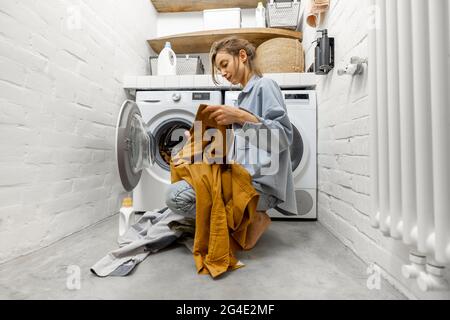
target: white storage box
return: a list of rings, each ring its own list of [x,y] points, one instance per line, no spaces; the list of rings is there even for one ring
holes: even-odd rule
[[[241,8],[227,8],[225,9],[215,9],[203,10],[203,14],[204,30],[232,29],[233,28],[241,28],[241,20],[242,22],[241,13]]]

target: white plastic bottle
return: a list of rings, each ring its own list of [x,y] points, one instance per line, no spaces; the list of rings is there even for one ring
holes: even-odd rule
[[[265,28],[266,26],[266,14],[265,10],[266,10],[262,3],[263,2],[259,2],[255,12],[256,26],[258,28]]]
[[[157,74],[160,75],[176,75],[176,71],[177,61],[175,53],[171,48],[171,46],[170,42],[166,42],[164,49],[161,51],[158,57],[157,70]]]
[[[119,236],[123,236],[128,229],[135,223],[135,214],[134,209],[132,203],[132,199],[129,197],[125,198],[124,198],[122,202],[122,206],[119,212]]]

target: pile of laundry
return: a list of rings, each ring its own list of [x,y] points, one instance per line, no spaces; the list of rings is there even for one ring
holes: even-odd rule
[[[92,266],[90,270],[96,275],[101,277],[112,276],[124,276],[129,275],[134,268],[151,254],[165,248],[174,243],[183,243],[188,249],[192,251],[193,241],[195,229],[195,221],[175,213],[166,207],[160,210],[147,212],[118,239],[118,243],[120,248],[112,251]]]
[[[195,140],[194,127],[190,129],[190,139],[171,159],[171,182],[174,183],[183,179],[189,183],[201,197],[196,198],[196,219],[191,219],[173,212],[168,208],[146,212],[119,240],[120,248],[111,252],[92,267],[90,271],[99,276],[122,276],[127,275],[150,254],[160,250],[175,242],[184,243],[193,254],[197,272],[201,274],[210,274],[214,279],[229,270],[235,270],[245,265],[234,256],[237,250],[251,250],[271,222],[263,220],[262,215],[256,211],[259,195],[253,185],[249,172],[239,164],[226,164],[228,145],[226,129],[229,127],[219,125],[209,118],[210,113],[204,112],[207,105],[200,105],[195,121],[202,124],[201,137],[210,129],[218,130],[217,138],[209,142]],[[195,162],[197,149],[201,151],[200,163]],[[211,153],[205,150],[215,150]]]

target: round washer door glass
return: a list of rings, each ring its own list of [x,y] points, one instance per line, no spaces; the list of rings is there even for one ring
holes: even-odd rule
[[[127,191],[133,190],[139,182],[143,169],[150,167],[155,162],[155,146],[154,137],[145,130],[145,125],[138,107],[134,101],[126,100],[122,106],[119,115],[116,130],[116,153],[119,173],[123,187]]]
[[[163,122],[156,127],[151,135],[155,138],[156,146],[155,160],[157,165],[158,165],[163,169],[170,172],[170,162],[172,155],[178,152],[183,147],[187,140],[184,134],[185,132],[190,130],[193,124],[191,120],[175,117],[171,119]]]
[[[302,160],[304,153],[304,144],[302,136],[300,132],[294,124],[292,124],[293,130],[293,142],[290,147],[291,160],[292,166],[292,171],[294,172],[300,164]]]

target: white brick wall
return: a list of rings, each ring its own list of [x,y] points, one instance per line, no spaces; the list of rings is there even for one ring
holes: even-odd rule
[[[341,66],[349,63],[351,56],[368,57],[368,43],[366,23],[368,2],[357,0],[331,0],[330,10],[324,22],[318,29],[328,29],[329,36],[336,38],[336,67],[329,75],[321,77],[318,84],[318,133],[319,221],[368,264],[375,263],[381,267],[386,278],[411,298],[434,299],[450,299],[450,293],[424,293],[419,290],[415,280],[405,280],[401,274],[401,265],[408,262],[408,248],[399,241],[384,237],[379,231],[370,226],[370,183],[369,124],[370,118],[368,102],[368,68],[363,75],[353,77],[337,75],[337,69]],[[306,52],[306,63],[308,67],[313,62],[314,46],[310,45],[316,37],[315,29],[304,25],[304,44]],[[364,282],[368,279],[360,279]]]
[[[117,212],[123,195],[115,164],[114,144],[115,124],[120,105],[126,98],[122,85],[123,76],[147,74],[147,58],[152,52],[145,40],[156,36],[156,13],[149,0],[122,1],[118,0],[2,0],[0,6],[0,249],[0,263],[45,246]]]

